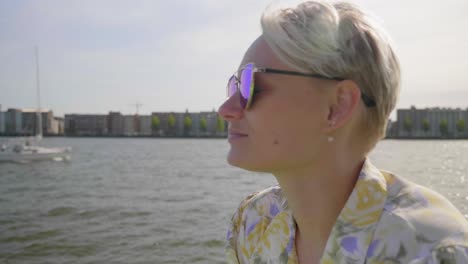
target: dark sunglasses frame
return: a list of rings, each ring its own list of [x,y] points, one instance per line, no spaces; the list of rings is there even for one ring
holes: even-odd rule
[[[250,80],[251,84],[251,91],[249,91],[248,98],[242,98],[243,96],[241,94],[241,104],[244,109],[248,109],[252,101],[253,97],[254,89],[255,89],[253,83],[254,83],[253,76],[256,72],[286,75],[298,76],[331,80],[341,81],[346,80],[346,78],[336,77],[329,77],[318,74],[312,74],[292,71],[284,70],[269,68],[258,68],[252,63],[247,63],[238,73],[238,75],[234,74],[229,80],[227,89],[228,97],[232,96],[234,93],[230,94],[230,86],[231,82],[235,77],[236,92],[240,92],[241,79],[237,76],[242,74],[246,67],[252,67],[252,75]],[[375,101],[361,91],[361,97],[366,107],[375,107],[376,105]],[[246,102],[242,102],[242,100],[246,100]]]

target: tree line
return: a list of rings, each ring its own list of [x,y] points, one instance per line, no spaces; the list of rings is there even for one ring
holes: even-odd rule
[[[448,122],[446,119],[442,119],[439,123],[439,130],[442,136],[447,136],[448,134]],[[403,122],[404,130],[409,133],[413,130],[414,126],[412,121],[410,117],[406,117]],[[462,133],[464,132],[466,127],[465,120],[461,119],[459,119],[456,124],[456,129],[458,133]],[[430,129],[430,124],[429,120],[426,118],[422,120],[421,127],[423,131],[427,134],[427,133]]]
[[[184,134],[188,134],[192,129],[193,121],[190,115],[185,115],[183,123]],[[153,115],[151,119],[151,127],[153,131],[159,131],[161,128],[161,120],[157,115]],[[167,120],[167,126],[170,131],[174,131],[176,127],[176,118],[174,114],[169,114]],[[225,124],[224,120],[218,116],[216,122],[216,133],[226,132]],[[202,116],[199,120],[199,128],[201,132],[208,132],[208,123],[206,117]]]

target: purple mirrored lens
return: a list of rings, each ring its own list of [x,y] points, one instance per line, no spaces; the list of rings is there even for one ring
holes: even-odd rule
[[[240,95],[241,93],[240,100],[241,106],[244,108],[248,107],[250,104],[251,97],[253,92],[253,84],[252,80],[253,76],[253,64],[247,64],[243,70],[242,70],[240,78]]]
[[[227,96],[230,97],[234,95],[236,93],[237,89],[237,82],[236,84],[237,77],[233,75],[229,80],[228,82],[227,91]]]

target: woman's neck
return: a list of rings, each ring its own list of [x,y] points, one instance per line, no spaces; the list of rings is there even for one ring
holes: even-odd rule
[[[296,244],[299,240],[303,246],[307,244],[307,248],[317,250],[320,257],[325,247],[330,233],[340,213],[352,191],[365,159],[364,157],[352,161],[344,157],[339,157],[335,155],[335,159],[325,159],[309,165],[291,170],[274,173],[291,209],[297,225],[297,239]]]

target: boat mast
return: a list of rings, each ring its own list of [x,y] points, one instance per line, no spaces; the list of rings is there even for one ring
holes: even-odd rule
[[[37,98],[37,103],[38,107],[37,112],[37,124],[36,137],[39,139],[43,138],[42,137],[42,117],[41,108],[40,93],[40,89],[39,62],[38,48],[39,47],[35,46],[36,70],[36,78]]]

